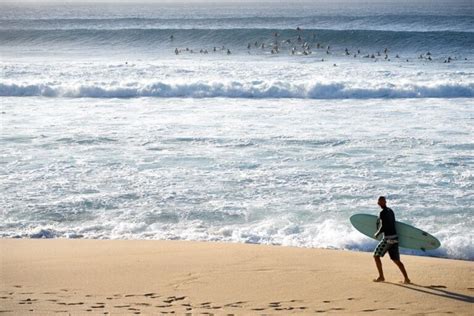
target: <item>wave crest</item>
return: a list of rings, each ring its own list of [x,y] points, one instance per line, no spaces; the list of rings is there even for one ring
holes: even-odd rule
[[[133,82],[118,86],[114,85],[73,85],[69,84],[53,85],[42,83],[32,84],[0,83],[0,96],[9,97],[28,97],[33,96],[79,98],[136,98],[140,97],[187,98],[214,98],[218,97],[235,98],[256,98],[260,99],[273,98],[322,99],[411,98],[469,98],[474,96],[474,83],[450,83],[416,84],[402,84],[384,83],[365,86],[356,86],[349,82],[340,82],[324,83],[320,82],[306,83],[294,83],[279,81],[270,82],[257,80],[245,82],[235,81],[222,82],[212,81],[198,81],[187,83],[159,82],[143,83]]]

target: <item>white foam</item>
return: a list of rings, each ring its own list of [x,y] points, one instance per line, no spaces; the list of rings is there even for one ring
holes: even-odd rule
[[[3,76],[0,80],[0,96],[35,96],[80,98],[84,97],[99,98],[177,97],[194,98],[265,98],[333,99],[402,98],[450,98],[474,96],[474,73],[470,70],[469,63],[458,62],[456,65],[407,63],[396,61],[391,63],[363,61],[346,61],[334,56],[326,62],[295,60],[284,58],[273,59],[250,56],[226,60],[221,58],[199,59],[172,59],[164,61],[156,61],[121,63],[101,60],[93,62],[23,63],[7,62],[3,64]]]
[[[31,230],[19,230],[8,232],[3,231],[0,236],[11,238],[84,238],[101,239],[105,238],[120,239],[133,239],[190,240],[232,242],[318,248],[342,249],[364,251],[373,251],[377,242],[357,232],[347,222],[333,219],[324,220],[319,223],[300,225],[293,223],[271,219],[245,226],[234,226],[230,225],[213,228],[200,221],[189,222],[172,225],[164,225],[160,224],[148,225],[141,223],[115,223],[108,228],[98,225],[94,229],[88,228],[65,229],[48,226],[39,227]],[[401,252],[405,254],[435,256],[468,260],[474,260],[474,248],[472,242],[472,234],[461,236],[457,235],[439,236],[442,245],[439,249],[426,252],[410,250],[401,248]]]
[[[457,98],[474,96],[474,83],[453,83],[439,82],[435,84],[398,84],[387,82],[362,87],[349,82],[335,82],[331,83],[315,82],[308,84],[297,84],[279,81],[254,83],[250,82],[229,81],[219,82],[197,81],[182,83],[156,82],[144,84],[137,82],[126,83],[120,86],[98,85],[76,85],[62,84],[58,85],[36,84],[23,85],[14,83],[10,84],[0,83],[0,96],[32,96],[55,97],[83,98],[128,98],[149,97],[172,98],[180,97],[189,98],[213,98],[217,97],[238,98],[291,98],[314,99],[349,99],[384,98]]]
[[[347,220],[351,214],[361,212],[376,213],[375,197],[388,194],[399,219],[426,230],[440,239],[443,248],[433,252],[416,254],[473,260],[472,235],[472,161],[473,73],[471,64],[435,65],[370,62],[340,63],[292,62],[284,59],[262,60],[237,58],[232,60],[178,60],[120,63],[113,61],[84,62],[4,63],[0,83],[2,126],[2,172],[0,208],[0,237],[56,238],[173,239],[258,243],[371,251],[376,243],[354,231]]]

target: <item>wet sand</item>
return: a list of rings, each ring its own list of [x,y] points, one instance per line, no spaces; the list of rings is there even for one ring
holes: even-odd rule
[[[162,315],[167,314],[190,315],[225,315],[314,314],[323,313],[346,314],[441,314],[472,315],[474,307],[474,262],[414,256],[401,256],[413,283],[409,285],[399,284],[402,277],[396,266],[387,257],[383,259],[386,283],[375,283],[371,280],[377,276],[371,253],[331,250],[240,244],[175,241],[53,240],[1,239],[0,247],[0,315]]]

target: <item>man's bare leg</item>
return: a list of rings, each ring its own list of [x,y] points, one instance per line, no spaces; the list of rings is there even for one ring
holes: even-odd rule
[[[381,282],[385,281],[382,267],[382,263],[380,257],[378,256],[374,256],[374,258],[377,268],[379,275],[380,276],[376,279],[374,279],[374,282]]]
[[[404,277],[404,279],[403,283],[408,284],[412,283],[411,282],[410,279],[409,279],[405,268],[403,264],[400,260],[393,260],[394,263],[398,266]]]

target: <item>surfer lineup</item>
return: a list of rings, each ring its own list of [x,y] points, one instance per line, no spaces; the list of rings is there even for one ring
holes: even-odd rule
[[[418,60],[430,62],[434,61],[435,59],[430,51],[420,54],[416,57],[405,58],[398,54],[392,54],[390,49],[386,47],[377,51],[369,52],[365,52],[359,48],[355,49],[346,48],[341,51],[336,50],[329,44],[318,41],[317,35],[314,33],[308,38],[303,36],[301,27],[296,27],[297,34],[293,37],[285,38],[278,32],[273,32],[271,38],[266,40],[257,40],[249,42],[246,46],[247,54],[261,54],[274,55],[283,54],[295,56],[306,56],[320,54],[321,61],[325,61],[331,56],[343,56],[353,58],[363,58],[371,60],[375,62],[381,60],[390,62],[392,59],[399,60],[403,60],[407,62],[411,60]],[[232,50],[224,45],[219,46],[214,46],[210,49],[206,48],[193,49],[188,47],[182,48],[175,47],[174,51],[175,55],[200,53],[199,54],[219,53],[228,55],[232,54]],[[461,59],[457,57],[446,56],[437,58],[444,63],[450,63]],[[169,38],[173,43],[176,38],[172,34]]]

